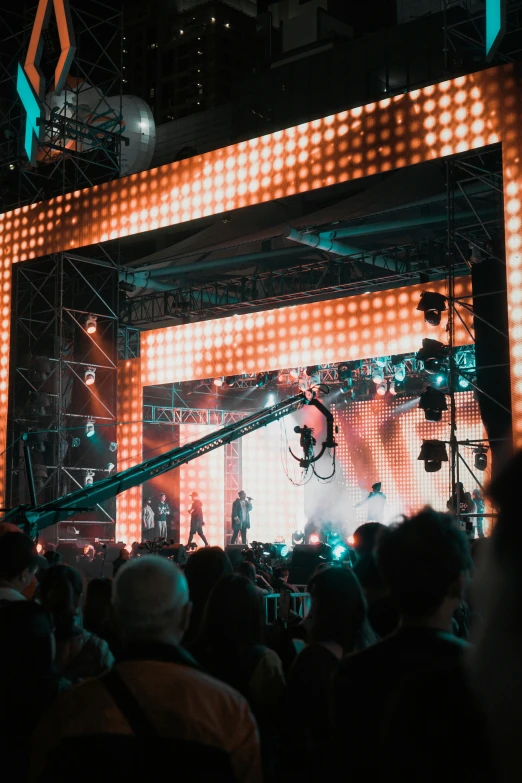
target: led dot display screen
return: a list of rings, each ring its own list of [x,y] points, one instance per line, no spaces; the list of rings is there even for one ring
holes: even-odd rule
[[[118,471],[126,470],[142,461],[143,437],[143,403],[142,388],[140,382],[140,359],[119,361],[118,368],[118,426],[117,430],[118,456]],[[117,496],[116,540],[127,542],[141,540],[142,494],[141,485],[125,491]]]
[[[3,322],[0,384],[7,384],[8,346],[10,307],[10,264],[29,259],[91,245],[313,190],[501,142],[502,148],[508,305],[514,444],[522,447],[522,155],[520,136],[522,120],[520,65],[507,64],[429,86],[197,156],[0,214],[0,269],[3,276]],[[260,370],[319,361],[334,361],[352,358],[343,352],[352,342],[339,343],[335,329],[322,328],[335,319],[333,311],[315,333],[313,319],[297,316],[297,322],[262,324],[265,336],[258,339],[255,326],[227,333],[229,318],[213,322],[215,331],[201,336],[202,349],[196,347],[195,331],[180,332],[183,351],[166,336],[153,338],[150,352],[146,351],[142,383],[164,383],[161,372],[167,356],[162,341],[168,346],[168,380],[187,380],[208,375]],[[357,355],[375,356],[393,350],[384,344],[398,342],[397,352],[414,348],[414,330],[388,339],[386,325],[368,323],[357,335]],[[5,439],[7,404],[1,401],[7,389],[0,389],[1,440]],[[310,332],[292,334],[291,328],[303,324]],[[418,323],[410,308],[408,319]],[[399,341],[409,335],[407,347]],[[213,359],[209,362],[207,354],[211,348]],[[373,307],[364,316],[373,316]]]
[[[515,116],[516,89],[512,65],[507,65],[450,80],[312,121],[190,158],[8,212],[0,215],[0,232],[5,257],[14,262],[148,231],[348,181],[495,143],[503,139],[502,111]]]
[[[242,487],[248,495],[253,498],[253,509],[251,513],[251,529],[249,533],[249,541],[273,542],[278,536],[283,536],[287,544],[291,544],[292,532],[304,529],[305,522],[304,497],[304,486],[294,486],[286,476],[280,456],[282,445],[282,435],[279,421],[245,436],[242,440]]]
[[[346,527],[348,533],[367,520],[368,508],[365,504],[356,509],[355,505],[368,496],[373,484],[380,481],[387,500],[384,521],[389,522],[400,514],[412,514],[427,504],[444,512],[451,493],[450,462],[443,462],[440,472],[426,473],[423,462],[418,460],[423,439],[450,440],[449,411],[443,413],[441,423],[428,422],[413,397],[399,400],[377,400],[353,402],[347,405],[331,407],[339,427],[337,456],[339,469],[338,479],[345,489]],[[472,392],[463,392],[456,395],[459,440],[476,440],[486,437],[477,403]],[[474,469],[473,449],[461,446],[461,451],[465,460],[484,485],[489,477],[489,468],[482,473]],[[460,462],[460,478],[466,491],[472,492],[478,485],[465,465]]]
[[[146,332],[141,335],[142,385],[151,385],[270,370],[321,363],[327,363],[411,352],[421,348],[423,336],[447,342],[446,331],[447,313],[443,314],[439,327],[427,327],[422,312],[415,310],[425,285],[414,285],[387,291],[277,309],[254,314],[246,314],[191,324],[180,325]],[[455,324],[455,344],[462,345],[470,342],[470,336],[458,317]],[[470,277],[458,279],[455,288],[457,297],[470,294]],[[446,284],[442,282],[429,283],[429,290],[446,294]],[[462,309],[463,322],[472,327],[470,315]]]
[[[180,497],[180,543],[187,543],[190,527],[190,517],[186,510],[191,506],[190,493],[197,491],[203,505],[204,527],[204,533],[210,545],[223,547],[224,537],[224,504],[225,482],[224,474],[225,468],[225,453],[223,447],[209,452],[203,456],[179,467]],[[186,423],[180,425],[180,447],[215,431],[217,427]],[[196,534],[194,541],[199,546],[202,542]]]

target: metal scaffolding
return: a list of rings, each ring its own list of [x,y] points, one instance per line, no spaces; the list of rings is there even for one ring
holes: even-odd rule
[[[29,166],[24,150],[25,116],[16,89],[18,61],[23,61],[34,21],[36,9],[33,3],[27,3],[21,11],[3,9],[0,13],[0,164],[1,185],[0,209],[4,211],[119,177],[121,145],[126,141],[122,135],[124,127],[122,111],[122,63],[123,37],[121,8],[99,0],[91,0],[87,8],[78,8],[72,0],[71,11],[77,47],[69,78],[59,100],[48,92],[45,102],[46,117],[36,167]],[[43,70],[50,73],[54,68],[60,54],[55,20],[52,14],[48,28],[44,33]]]
[[[53,500],[85,484],[97,474],[108,473],[116,468],[117,370],[117,272],[71,260],[62,253],[44,260],[14,266],[10,408],[10,423],[8,447],[9,503],[14,504],[26,501],[28,491],[21,447],[21,435],[28,432],[39,502]],[[111,538],[107,525],[114,527],[115,509],[114,502],[98,507],[79,524],[88,539],[90,528],[104,527],[98,538]]]

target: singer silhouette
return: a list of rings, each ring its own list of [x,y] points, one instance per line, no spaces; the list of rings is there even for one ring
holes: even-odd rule
[[[252,498],[247,496],[243,489],[238,493],[238,497],[234,502],[232,508],[232,526],[233,534],[231,543],[235,544],[240,532],[242,543],[246,545],[247,541],[247,531],[250,527],[250,512],[252,509]]]

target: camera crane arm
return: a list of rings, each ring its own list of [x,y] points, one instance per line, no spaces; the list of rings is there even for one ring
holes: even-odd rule
[[[217,448],[234,441],[299,409],[304,405],[312,404],[327,412],[333,418],[332,414],[308,392],[301,393],[230,424],[193,442],[142,462],[137,465],[48,503],[30,506],[19,506],[14,508],[3,517],[4,521],[23,522],[38,531],[83,511],[140,484],[191,461]]]

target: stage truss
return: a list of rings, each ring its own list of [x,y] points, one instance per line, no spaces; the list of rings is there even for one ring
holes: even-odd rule
[[[451,156],[494,145],[501,145],[504,207],[514,445],[522,446],[522,367],[519,357],[522,347],[522,256],[522,152],[518,135],[522,119],[520,66],[505,65],[436,84],[248,141],[82,191],[1,215],[4,291],[4,330],[8,330],[10,272],[13,263],[183,222],[427,161]],[[398,352],[396,334],[390,339],[382,325],[365,326],[364,319],[374,307],[363,302],[381,295],[374,293],[265,313],[264,335],[249,342],[244,325],[242,356],[233,358],[229,372],[260,371],[321,361],[339,361]],[[187,338],[187,327],[197,331],[201,324],[185,324],[142,336],[140,357],[120,362],[120,428],[123,462],[140,462],[141,427],[127,428],[128,412],[142,417],[142,387],[146,385],[209,377],[208,366],[216,375],[227,371],[227,357],[219,358],[216,341],[227,336],[217,334],[231,318],[206,322],[214,335],[209,348],[203,339],[200,363],[186,352],[182,361],[165,362],[164,346]],[[325,323],[329,317],[319,307],[340,307],[354,305],[360,330],[356,349],[346,358],[348,323],[339,328],[345,340],[313,343],[314,335],[302,333],[302,322],[285,350],[274,349],[274,341],[284,342],[280,330],[270,328],[270,317],[276,322],[289,309],[289,329],[300,307],[311,308],[307,323]],[[402,308],[407,308],[408,339],[403,340],[404,351],[413,349],[420,336],[427,336],[426,327],[413,318],[415,286],[410,286]],[[0,412],[5,417],[7,401],[7,364],[9,350],[5,340],[2,348],[3,376],[0,382]],[[140,489],[120,501],[130,514],[140,513]]]

